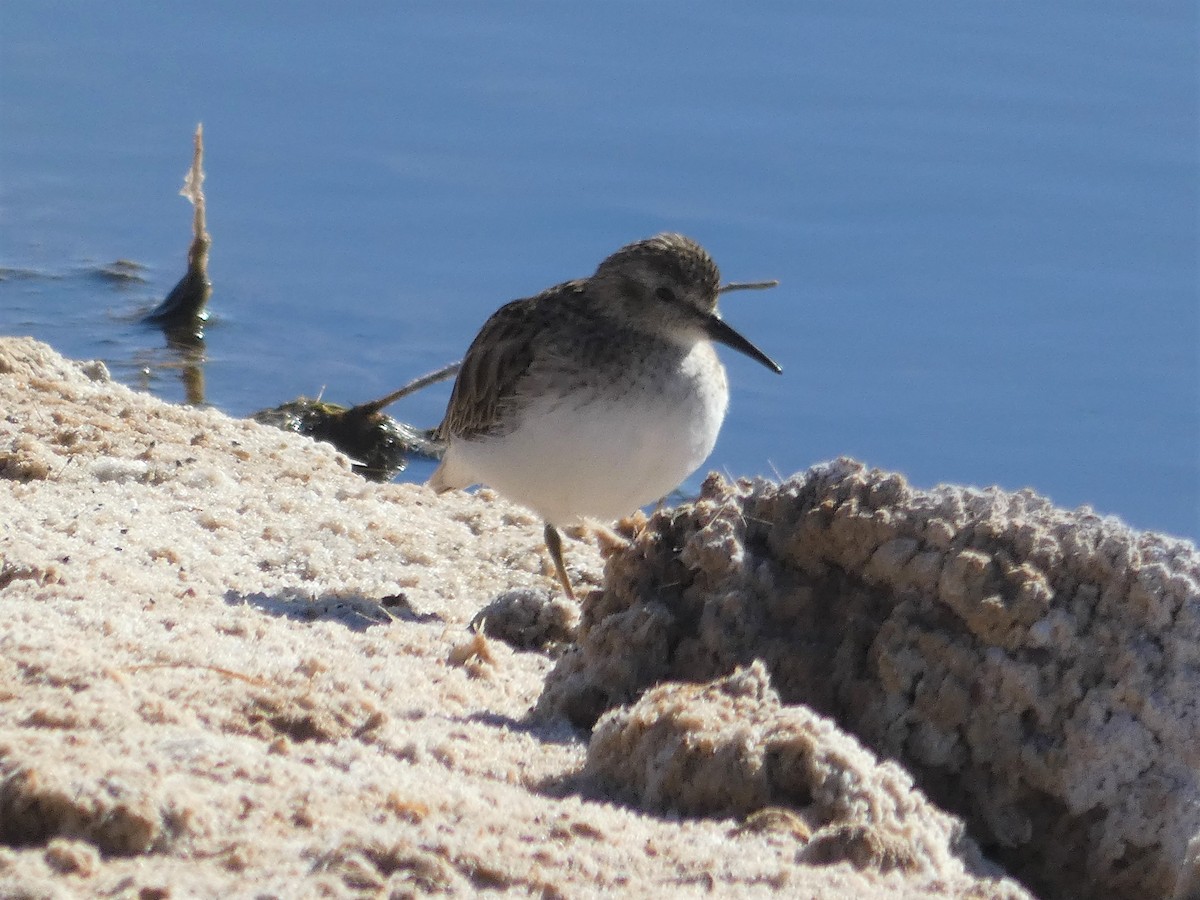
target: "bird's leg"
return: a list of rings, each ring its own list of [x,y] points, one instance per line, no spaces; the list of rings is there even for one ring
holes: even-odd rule
[[[563,560],[561,538],[556,528],[547,521],[544,530],[544,540],[554,563],[557,575],[568,598],[574,601],[576,597],[569,580]]]

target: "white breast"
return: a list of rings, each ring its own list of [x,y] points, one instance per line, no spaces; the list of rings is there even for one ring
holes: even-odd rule
[[[475,441],[453,440],[442,464],[446,483],[456,486],[480,482],[534,511],[552,524],[565,525],[584,517],[608,523],[668,494],[700,466],[712,451],[728,404],[726,375],[711,345],[702,341],[680,360],[678,367],[607,392],[604,384],[566,396],[550,390],[528,403],[518,427],[504,436]]]

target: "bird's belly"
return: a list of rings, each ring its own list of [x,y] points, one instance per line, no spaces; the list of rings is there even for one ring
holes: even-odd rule
[[[507,434],[478,441],[456,441],[451,447],[456,467],[555,524],[568,524],[581,518],[610,522],[668,494],[702,464],[712,450],[727,408],[728,394],[723,368],[711,365],[716,355],[704,345],[671,376],[627,391],[591,391],[534,398],[528,405],[518,427]]]

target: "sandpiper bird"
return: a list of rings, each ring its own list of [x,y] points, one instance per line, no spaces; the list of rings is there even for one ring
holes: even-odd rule
[[[707,252],[693,240],[678,234],[663,234],[625,246],[604,260],[590,278],[562,283],[535,296],[506,303],[488,319],[466,353],[436,436],[447,443],[445,454],[429,483],[437,492],[483,484],[543,517],[545,541],[564,591],[574,599],[557,528],[588,519],[609,523],[667,495],[702,464],[714,447],[728,404],[727,377],[712,342],[737,349],[778,373],[781,367],[719,317],[717,296],[726,290],[769,286],[773,283],[720,285],[719,270]]]

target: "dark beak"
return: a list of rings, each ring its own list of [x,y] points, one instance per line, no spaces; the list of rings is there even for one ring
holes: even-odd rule
[[[782,371],[780,366],[771,359],[752,343],[715,314],[711,314],[705,322],[705,332],[710,339],[741,352],[764,365],[778,374]]]

